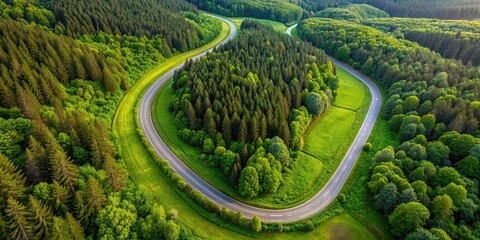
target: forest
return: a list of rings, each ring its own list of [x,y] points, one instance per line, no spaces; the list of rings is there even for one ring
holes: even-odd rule
[[[155,21],[137,22],[135,12],[144,11],[145,6],[135,2],[129,8],[132,26],[114,16],[111,8],[81,1],[74,2],[77,7],[94,7],[104,12],[94,12],[102,18],[85,24],[90,17],[82,14],[94,11],[82,9],[68,13],[62,9],[61,4],[73,4],[66,1],[14,1],[0,1],[0,221],[0,239],[83,239],[87,237],[103,239],[121,239],[142,238],[147,239],[188,237],[193,233],[180,223],[178,213],[174,210],[168,211],[153,202],[153,195],[148,189],[136,186],[129,180],[111,130],[112,121],[116,108],[124,93],[145,72],[169,56],[201,45],[214,39],[220,31],[220,25],[218,21],[198,14],[194,7],[186,2],[175,1],[169,7],[168,15],[179,20],[174,22],[160,16],[163,12],[151,12]],[[150,32],[137,33],[132,32],[137,24],[151,25]],[[188,40],[184,48],[175,46],[175,40]],[[167,23],[179,32],[162,29],[160,25]],[[150,2],[152,9],[160,10],[164,6]],[[193,11],[180,13],[175,10],[187,10],[186,6]],[[127,4],[127,1],[114,1],[119,4]],[[187,32],[191,38],[179,35]]]
[[[263,19],[268,19],[284,23],[291,23],[299,21],[302,17],[303,11],[300,7],[282,0],[187,0],[200,9],[226,16],[233,17],[251,17]]]
[[[330,105],[336,94],[338,83],[332,64],[328,61],[324,52],[315,48],[307,43],[299,43],[288,37],[252,21],[243,21],[241,35],[221,48],[195,63],[187,63],[184,69],[176,73],[173,84],[176,94],[169,106],[175,117],[180,136],[186,143],[203,148],[205,159],[221,169],[225,175],[230,176],[232,186],[238,186],[239,194],[251,199],[260,193],[270,194],[275,193],[281,183],[282,168],[287,168],[292,160],[290,151],[297,151],[303,148],[303,135],[313,118],[321,115]]]
[[[480,168],[477,152],[479,147],[478,130],[479,119],[478,110],[478,86],[480,74],[477,68],[464,65],[460,62],[443,58],[438,54],[415,43],[399,39],[370,27],[350,22],[324,19],[309,19],[299,24],[299,33],[301,37],[365,73],[387,89],[387,100],[382,110],[383,116],[388,119],[390,129],[398,133],[402,143],[398,146],[390,146],[377,153],[372,162],[372,172],[368,186],[375,199],[375,207],[385,214],[393,228],[392,233],[395,237],[410,239],[431,239],[437,237],[441,239],[472,239],[480,237],[479,226],[479,190],[478,175]]]
[[[381,10],[366,4],[351,4],[344,7],[338,8],[340,7],[334,8],[329,8],[320,11],[315,14],[316,17],[323,18],[327,18],[352,21],[358,22],[363,19],[372,18],[388,18],[389,14]]]
[[[371,5],[387,12],[392,16],[397,17],[433,18],[446,19],[469,19],[471,20],[480,18],[480,7],[477,0],[399,0],[353,0]]]
[[[450,20],[425,19],[397,18],[388,19],[384,18],[382,19],[370,20],[366,19],[362,21],[362,24],[373,27],[385,32],[391,32],[394,36],[416,42],[423,46],[440,53],[443,57],[447,58],[460,59],[465,64],[472,64],[478,66],[480,63],[480,21]]]

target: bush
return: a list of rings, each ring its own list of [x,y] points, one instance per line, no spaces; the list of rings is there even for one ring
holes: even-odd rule
[[[305,226],[306,230],[308,231],[312,231],[316,228],[315,227],[312,221],[308,221]]]
[[[363,149],[364,151],[369,152],[371,151],[373,147],[371,143],[367,142],[364,146]]]
[[[346,196],[344,194],[340,194],[337,196],[337,200],[341,203],[344,204],[346,201]]]

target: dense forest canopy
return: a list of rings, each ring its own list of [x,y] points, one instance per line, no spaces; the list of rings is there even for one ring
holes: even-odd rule
[[[299,43],[288,37],[251,21],[245,21],[242,25],[241,35],[229,43],[195,63],[187,63],[184,69],[175,75],[173,86],[177,94],[170,104],[170,108],[176,115],[176,122],[181,138],[193,145],[202,146],[209,159],[222,169],[227,176],[231,176],[233,185],[239,184],[240,194],[246,197],[255,197],[259,192],[274,193],[280,184],[282,167],[288,167],[290,160],[289,149],[296,150],[303,148],[303,135],[313,116],[319,116],[329,107],[338,87],[338,81],[334,73],[333,65],[329,62],[323,52],[304,42]],[[256,182],[247,182],[252,180],[257,178]],[[261,184],[259,188],[251,186]]]
[[[328,8],[343,7],[353,2],[350,0],[320,0],[322,1],[316,0],[288,0],[288,1],[301,7],[307,11],[310,12],[316,12]]]
[[[290,23],[298,21],[301,19],[303,12],[302,8],[282,0],[187,0],[201,9],[226,16],[235,17],[251,17],[264,19],[268,19],[285,23]]]
[[[391,32],[395,36],[399,38],[404,38],[418,43],[439,53],[446,58],[453,58],[462,60],[465,65],[469,63],[476,65],[480,65],[480,21],[452,20],[420,19],[404,18],[394,18],[390,19],[381,19],[371,20],[365,19],[361,24],[374,27],[385,32]]]
[[[0,2],[0,221],[0,239],[65,239],[104,238],[129,239],[137,237],[145,239],[191,237],[191,232],[179,222],[178,213],[165,211],[163,207],[153,204],[153,195],[149,190],[140,188],[129,181],[111,131],[112,120],[117,106],[126,90],[148,70],[173,54],[200,46],[214,39],[222,29],[218,20],[198,14],[194,6],[183,1],[149,2],[151,9],[139,2],[131,3],[123,20],[112,14],[113,8],[128,3],[119,1],[108,7],[101,2],[75,1],[76,7],[90,7],[79,12],[66,13],[60,4],[73,4],[66,1],[35,1],[14,0]],[[155,21],[135,22],[135,13],[146,12],[153,9],[160,12],[150,12]],[[160,31],[153,34],[129,32],[140,23]],[[160,24],[169,23],[169,29],[161,33]],[[59,13],[72,17],[72,22],[66,21]],[[172,19],[162,18],[160,14],[167,14]],[[192,10],[180,14],[177,10]],[[65,26],[71,26],[70,30],[65,31]],[[159,11],[163,4],[166,10]]]
[[[476,0],[364,0],[366,1],[360,0],[360,1],[371,5],[387,12],[392,16],[399,17],[433,18],[446,19],[476,19],[480,18],[480,3]]]
[[[392,233],[395,237],[411,239],[443,237],[448,236],[454,239],[472,239],[480,237],[479,227],[479,190],[478,173],[480,169],[478,150],[480,145],[479,132],[479,95],[478,88],[480,73],[478,68],[466,66],[457,61],[445,59],[430,50],[408,41],[401,40],[372,28],[351,22],[323,19],[307,19],[299,25],[299,35],[303,38],[372,77],[388,90],[387,100],[382,110],[383,116],[389,120],[389,126],[392,131],[398,132],[402,142],[400,146],[388,147],[377,153],[373,161],[373,172],[368,186],[375,199],[375,207],[384,213],[392,227]]]
[[[324,10],[320,11],[315,14],[316,17],[327,18],[346,20],[353,21],[359,21],[363,19],[372,18],[388,18],[389,14],[381,10],[366,4],[350,4],[345,7],[339,8],[328,8]]]

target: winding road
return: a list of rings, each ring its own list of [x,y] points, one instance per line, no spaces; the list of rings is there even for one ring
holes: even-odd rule
[[[183,68],[183,63],[159,78],[147,91],[141,100],[139,112],[140,125],[152,147],[156,150],[160,157],[168,161],[172,167],[186,182],[199,191],[212,201],[221,206],[235,212],[241,212],[244,217],[251,218],[255,215],[259,216],[263,222],[291,222],[307,218],[316,214],[327,208],[329,204],[333,202],[345,183],[357,160],[374,126],[377,117],[379,113],[382,100],[380,92],[376,85],[363,75],[345,64],[340,62],[333,58],[329,58],[336,66],[344,69],[359,79],[367,85],[371,92],[372,96],[372,103],[362,126],[347,153],[336,171],[321,191],[308,201],[298,206],[287,209],[277,210],[264,209],[250,206],[232,199],[211,186],[192,171],[176,156],[162,140],[158,134],[153,124],[151,111],[154,98],[159,89],[173,77],[175,71]],[[211,15],[229,24],[231,31],[229,37],[220,44],[224,44],[232,39],[236,36],[237,32],[235,25],[230,21],[219,16]],[[194,61],[214,50],[211,49],[190,59]],[[295,24],[286,31],[290,36],[291,30],[297,26]]]

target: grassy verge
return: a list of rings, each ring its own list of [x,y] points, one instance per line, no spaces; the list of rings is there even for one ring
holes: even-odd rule
[[[374,156],[377,152],[390,145],[398,145],[400,141],[398,135],[389,130],[387,120],[380,116],[379,115],[374,128],[370,136],[369,140],[373,147],[371,151],[362,153],[356,163],[354,170],[350,175],[348,180],[342,189],[342,193],[346,195],[347,201],[343,206],[346,211],[353,216],[374,234],[379,239],[391,239],[388,222],[386,218],[376,210],[373,207],[374,200],[373,196],[369,193],[367,182],[369,181],[371,162]]]
[[[231,197],[248,204],[261,207],[275,209],[292,207],[306,201],[315,195],[326,183],[340,163],[362,124],[370,103],[370,97],[367,93],[368,89],[357,79],[345,71],[339,69],[340,84],[339,93],[336,100],[335,106],[330,108],[324,115],[312,124],[305,139],[305,151],[295,163],[291,172],[284,174],[284,182],[275,195],[262,195],[251,200],[243,199],[229,183],[229,179],[218,169],[210,166],[206,163],[200,161],[198,157],[201,153],[201,149],[184,143],[177,135],[178,130],[175,125],[174,115],[168,111],[168,103],[174,94],[174,91],[170,85],[165,85],[157,94],[153,104],[152,114],[154,123],[160,135],[165,142],[178,157],[183,160],[185,164],[211,185]]]
[[[292,29],[291,34],[292,37],[297,38],[298,38],[298,30],[299,29],[296,28]]]
[[[329,219],[320,225],[314,230],[310,232],[303,232],[281,233],[273,233],[265,234],[265,238],[279,238],[287,240],[308,239],[336,240],[356,240],[375,239],[375,236],[364,227],[363,227],[361,223],[348,214],[342,214]]]
[[[115,134],[119,140],[120,149],[130,177],[136,184],[145,186],[151,190],[154,194],[156,202],[164,206],[168,209],[177,209],[180,213],[182,223],[192,228],[198,237],[206,239],[224,239],[231,238],[246,239],[255,235],[238,227],[226,224],[217,217],[209,213],[201,207],[196,204],[177,188],[174,183],[169,180],[158,167],[143,145],[136,131],[135,117],[136,119],[135,108],[138,101],[149,86],[160,76],[186,60],[214,46],[225,39],[228,35],[230,31],[228,25],[224,23],[222,26],[222,32],[214,41],[200,48],[178,55],[167,60],[145,75],[142,79],[137,82],[125,96],[118,108],[114,121],[113,129]]]
[[[230,20],[237,26],[237,29],[240,29],[240,26],[243,21],[249,19],[257,21],[264,25],[270,26],[271,27],[276,31],[284,33],[287,29],[287,27],[285,24],[278,22],[270,20],[262,19],[249,18],[241,17],[236,17],[234,18],[227,18]]]

